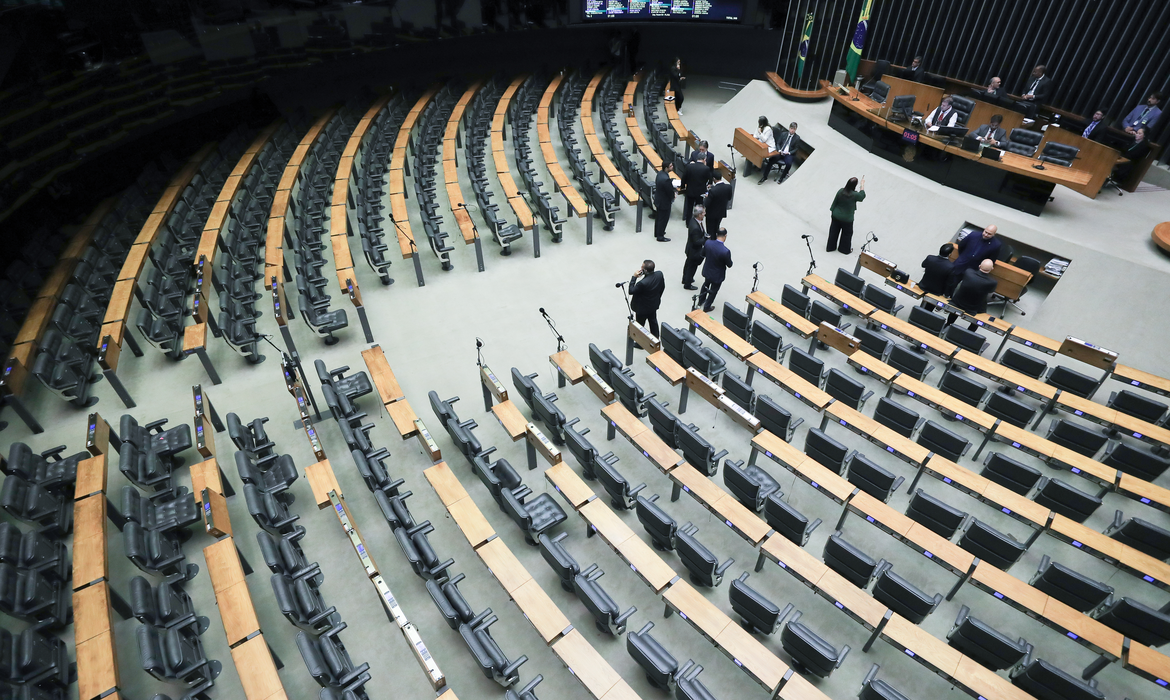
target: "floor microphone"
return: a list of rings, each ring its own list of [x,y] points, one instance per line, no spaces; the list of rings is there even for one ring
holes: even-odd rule
[[[801,236],[802,239],[810,239],[812,236],[810,234],[806,234]]]

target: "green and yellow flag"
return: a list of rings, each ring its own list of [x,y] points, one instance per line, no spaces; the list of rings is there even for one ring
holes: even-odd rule
[[[857,74],[862,52],[867,36],[868,26],[872,8],[873,0],[865,0],[856,26],[851,45],[847,58],[847,70],[849,82],[854,82]]]
[[[814,14],[810,12],[807,14],[801,39],[798,48],[798,53],[797,74],[798,80],[802,78],[806,60],[808,53],[814,19]]]

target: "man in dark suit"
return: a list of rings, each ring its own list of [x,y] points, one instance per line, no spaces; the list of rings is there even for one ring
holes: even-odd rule
[[[655,263],[651,260],[644,260],[642,266],[635,272],[630,281],[631,307],[635,314],[636,322],[647,327],[654,336],[659,336],[659,326],[656,316],[665,287],[664,275],[655,269]]]
[[[988,102],[997,103],[1004,97],[1001,78],[997,77],[993,77],[986,89],[974,90],[974,97]]]
[[[731,184],[722,180],[721,174],[717,172],[713,175],[714,183],[708,192],[704,203],[707,217],[707,231],[718,231],[721,223],[727,214],[728,206],[733,193],[733,188]]]
[[[971,314],[985,313],[988,300],[991,294],[995,292],[998,283],[990,274],[994,267],[994,261],[985,258],[979,265],[978,269],[966,269],[962,274],[959,284],[951,298],[951,304]],[[952,324],[958,316],[954,312],[948,315],[947,325]],[[978,325],[973,323],[970,328],[975,331]]]
[[[685,196],[684,203],[684,221],[689,222],[693,208],[700,202],[705,195],[713,174],[713,169],[704,162],[694,161],[687,164],[686,168],[681,177],[681,187]]]
[[[684,265],[682,283],[685,289],[692,290],[698,289],[694,285],[694,277],[700,263],[703,259],[703,251],[707,236],[705,224],[705,206],[696,204],[692,218],[687,222],[688,236],[684,251],[686,258]]]
[[[667,242],[671,239],[665,237],[665,230],[671,214],[671,210],[676,194],[672,179],[668,171],[669,163],[664,160],[656,176],[654,187],[654,195],[655,239],[661,242]]]
[[[1027,116],[1026,124],[1036,120],[1038,105],[1049,102],[1053,88],[1053,80],[1046,75],[1046,68],[1043,64],[1039,64],[1033,70],[1030,75],[1023,81],[1022,100],[1016,103],[1017,108]]]
[[[733,265],[730,251],[725,244],[727,233],[726,229],[719,229],[715,239],[706,241],[704,248],[704,254],[705,262],[703,270],[704,283],[698,296],[698,305],[706,312],[714,311],[714,300],[725,278],[726,270]]]
[[[1092,119],[1082,133],[1082,137],[1099,142],[1104,142],[1107,131],[1107,126],[1104,122],[1104,112],[1098,109],[1093,115]]]
[[[996,114],[990,118],[990,122],[979,127],[974,134],[974,137],[984,144],[989,146],[1000,147],[1007,141],[1006,131],[1000,126],[1003,119],[1002,115]]]
[[[954,244],[948,242],[941,246],[938,255],[927,256],[922,263],[924,271],[919,283],[919,287],[932,294],[941,295],[945,294],[948,281],[953,269],[953,265],[949,258],[955,247]]]
[[[915,56],[908,67],[904,68],[899,71],[899,77],[909,81],[920,82],[924,82],[925,72],[922,61],[922,56]]]
[[[687,162],[703,162],[710,168],[714,168],[714,155],[708,151],[708,143],[705,139],[698,142],[698,148],[691,152]]]
[[[787,131],[780,131],[775,136],[778,155],[766,161],[762,181],[767,178],[768,173],[775,162],[782,162],[783,166],[776,184],[782,183],[787,176],[794,161],[794,158],[801,141],[796,132],[798,124],[792,121]]]

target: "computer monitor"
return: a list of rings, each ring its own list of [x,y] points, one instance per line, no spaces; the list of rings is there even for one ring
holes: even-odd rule
[[[963,138],[968,132],[967,128],[958,126],[952,127],[943,126],[938,128],[934,135],[937,138],[946,138],[948,145],[953,144],[956,138]]]
[[[887,118],[894,120],[903,120],[908,121],[911,119],[916,99],[916,95],[900,95],[893,98]]]

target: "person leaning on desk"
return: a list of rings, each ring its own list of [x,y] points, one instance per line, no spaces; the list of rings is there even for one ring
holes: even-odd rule
[[[990,118],[990,122],[979,127],[974,134],[974,137],[984,145],[998,147],[1007,140],[1006,131],[1000,126],[1003,120],[1003,116],[999,114],[995,114]]]

